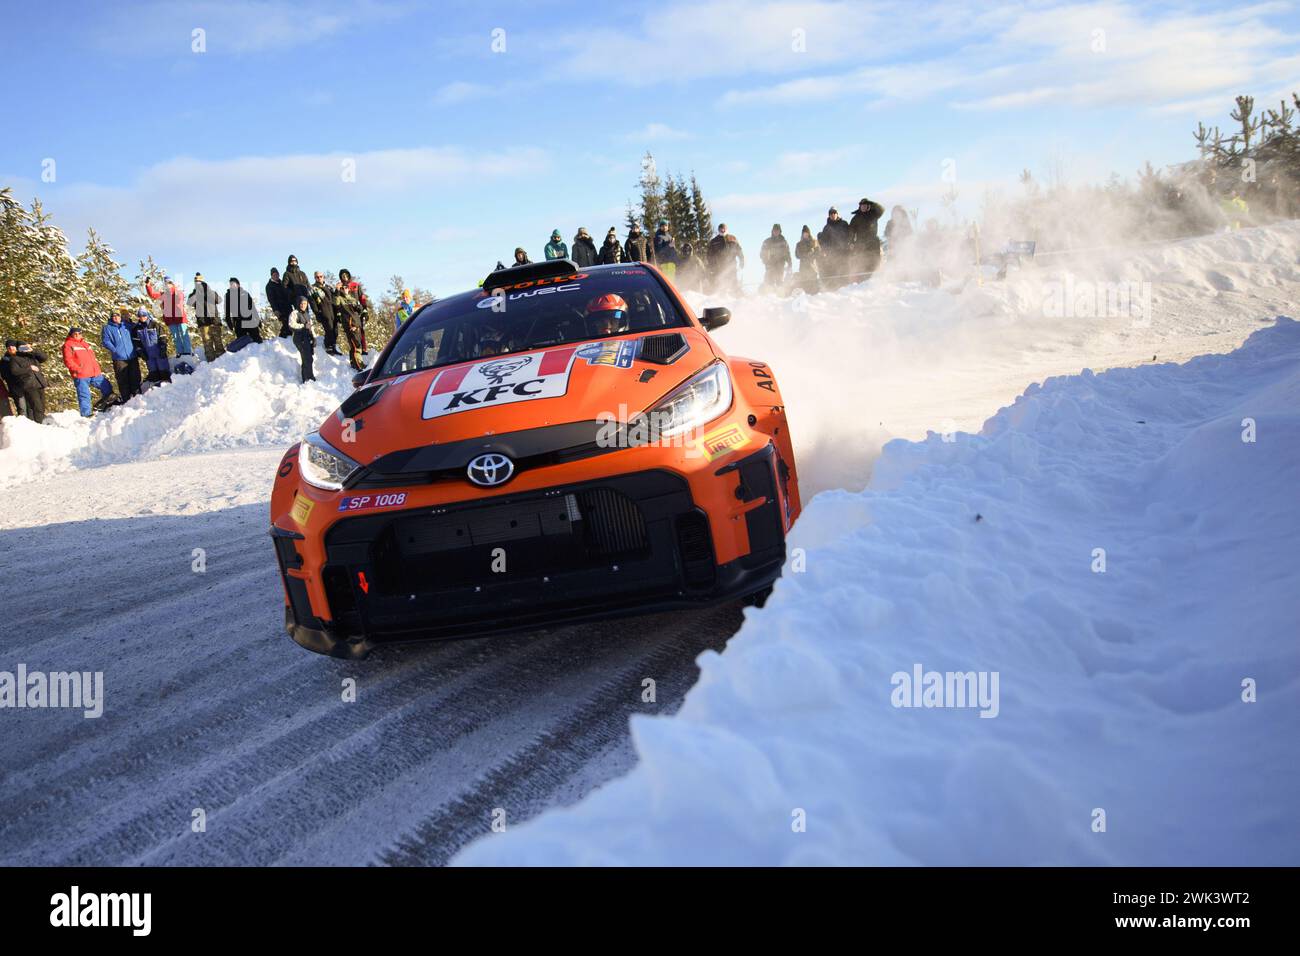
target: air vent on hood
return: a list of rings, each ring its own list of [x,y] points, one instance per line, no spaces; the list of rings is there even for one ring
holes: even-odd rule
[[[681,357],[688,351],[689,347],[685,338],[681,333],[674,332],[653,335],[645,337],[642,341],[639,358],[644,361],[655,364],[664,365],[670,365]]]

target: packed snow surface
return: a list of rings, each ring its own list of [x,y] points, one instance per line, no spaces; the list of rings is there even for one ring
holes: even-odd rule
[[[762,612],[751,611],[723,654],[703,653],[701,679],[676,717],[633,717],[638,768],[579,804],[474,843],[457,860],[472,864],[1295,864],[1300,861],[1300,774],[1295,735],[1300,723],[1300,656],[1296,652],[1300,573],[1294,554],[1300,533],[1300,324],[1282,317],[1229,355],[1047,380],[992,417],[978,433],[888,443],[867,491],[830,491],[811,502],[790,541],[805,570],[789,568]],[[997,694],[980,701],[900,690],[916,672],[998,675]]]

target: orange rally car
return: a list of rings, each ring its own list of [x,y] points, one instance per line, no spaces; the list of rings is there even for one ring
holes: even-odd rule
[[[711,307],[699,321],[673,285],[652,265],[636,263],[583,268],[562,260],[497,270],[482,288],[428,304],[403,326],[334,415],[285,454],[277,473],[271,503],[271,532],[284,584],[286,630],[310,651],[361,658],[379,643],[494,632],[764,595],[781,572],[787,533],[800,511],[797,477],[781,394],[772,370],[761,360],[726,356],[706,332],[729,321],[729,310]]]

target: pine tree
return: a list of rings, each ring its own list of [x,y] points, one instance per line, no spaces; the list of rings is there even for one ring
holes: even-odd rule
[[[641,193],[641,222],[644,230],[648,233],[654,232],[660,219],[664,218],[663,213],[664,198],[661,188],[662,184],[657,172],[655,160],[651,153],[647,151],[641,162],[642,172],[639,182]]]
[[[638,225],[638,219],[636,210],[630,200],[625,211],[625,226],[630,233],[632,227]]]
[[[710,207],[705,200],[698,184],[693,171],[690,178],[691,208],[691,214],[695,222],[697,240],[706,241],[713,236],[713,228]]]
[[[121,273],[122,264],[114,260],[114,251],[92,227],[89,231],[85,251],[76,259],[81,281],[79,286],[76,308],[82,322],[92,323],[97,329],[107,320],[109,313],[133,302],[130,286]]]
[[[683,179],[679,176],[675,178],[670,175],[665,179],[665,216],[669,223],[670,230],[679,247],[688,241],[694,245],[698,240],[696,223],[691,211],[690,197]]]

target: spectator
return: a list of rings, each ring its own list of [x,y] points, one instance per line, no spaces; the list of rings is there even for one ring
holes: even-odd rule
[[[100,392],[100,397],[93,410],[102,410],[107,407],[113,395],[112,385],[102,371],[92,347],[85,341],[80,326],[71,326],[63,345],[63,360],[75,384],[81,417],[92,417],[91,387]]]
[[[600,251],[600,264],[617,264],[624,260],[623,252],[614,227],[610,227]]]
[[[260,328],[261,322],[251,295],[244,289],[236,277],[231,277],[224,299],[226,325],[236,338],[247,337],[253,342],[261,343],[263,339]]]
[[[552,232],[550,240],[546,245],[544,249],[544,256],[547,261],[554,260],[568,259],[569,255],[568,247],[562,240],[560,230],[556,229]]]
[[[0,418],[8,417],[14,414],[10,401],[10,395],[7,384],[4,382],[3,377],[0,377]]]
[[[884,229],[884,237],[888,253],[892,257],[897,257],[908,244],[913,232],[911,221],[905,209],[900,205],[895,205],[891,211],[891,216]]]
[[[850,224],[852,256],[852,270],[857,277],[865,277],[877,269],[881,259],[881,245],[878,233],[878,224],[885,211],[883,206],[864,197],[860,202]]]
[[[404,288],[398,301],[396,309],[394,328],[394,332],[400,331],[401,326],[413,316],[415,309],[410,288]]]
[[[194,278],[195,284],[187,300],[188,304],[194,315],[199,331],[206,359],[211,362],[225,352],[221,331],[221,298],[206,282],[201,273],[196,273]]]
[[[848,270],[848,262],[851,240],[850,225],[840,217],[836,207],[831,207],[824,227],[817,237],[821,250],[820,273],[825,288],[836,288],[844,283]]]
[[[297,302],[299,297],[309,297],[309,283],[308,278],[304,271],[300,269],[296,256],[289,255],[286,268],[282,281],[285,288],[290,306]]]
[[[801,237],[796,246],[795,255],[799,262],[798,279],[798,284],[805,292],[814,293],[818,291],[820,286],[819,275],[819,261],[821,257],[821,250],[817,240],[813,237],[809,226],[803,225],[801,233]]]
[[[360,351],[359,330],[361,306],[352,288],[355,284],[350,282],[350,274],[346,269],[340,271],[340,279],[333,291],[333,309],[338,328],[345,336],[348,343],[350,366],[358,371],[365,367],[358,358]]]
[[[517,247],[514,251],[514,258],[511,266],[518,266],[532,264],[532,260],[528,256],[524,247]]]
[[[163,319],[169,330],[178,355],[183,354],[192,354],[192,346],[188,331],[185,299],[182,292],[169,277],[163,276],[166,287],[164,291],[155,291],[146,279],[145,291],[151,299],[161,300]]]
[[[166,342],[154,317],[148,310],[142,307],[138,309],[134,332],[135,339],[145,360],[147,372],[146,380],[153,383],[170,382],[170,366],[167,360]]]
[[[780,224],[773,224],[769,238],[765,239],[760,250],[760,258],[765,267],[764,285],[770,289],[781,289],[784,285],[788,270],[792,267],[792,263],[788,241],[784,238]]]
[[[633,224],[630,229],[624,248],[624,260],[628,262],[655,262],[652,244],[648,238],[644,236],[639,225]]]
[[[37,424],[43,424],[45,415],[45,403],[44,394],[48,384],[40,365],[48,360],[46,354],[33,348],[29,343],[10,340],[6,344],[5,364],[7,368],[6,381],[12,383],[11,392],[17,399],[20,411]]]
[[[726,223],[719,224],[717,234],[709,241],[707,262],[712,292],[739,292],[739,275],[738,270],[743,269],[744,261],[743,251],[735,237],[728,233]]]
[[[17,353],[17,340],[10,339],[6,341],[4,354],[0,358],[0,382],[3,386],[5,391],[5,407],[7,408],[11,397],[14,403],[16,414],[20,416],[25,415],[25,406],[20,397],[11,366],[12,357]]]
[[[599,260],[599,253],[590,234],[585,227],[580,227],[574,238],[572,253],[573,260],[579,267],[584,268],[596,265]]]
[[[675,283],[680,289],[687,290],[702,291],[704,285],[705,271],[704,262],[695,251],[692,243],[688,241],[683,243],[675,276]]]
[[[265,287],[267,302],[279,321],[280,327],[278,334],[281,338],[288,337],[290,333],[287,322],[291,310],[289,294],[283,283],[278,269],[273,267],[270,271],[270,278]]]
[[[122,402],[138,394],[141,385],[138,358],[139,348],[132,336],[132,330],[120,312],[115,311],[104,326],[101,335],[101,344],[108,353],[114,369],[114,375]]]
[[[309,291],[309,299],[317,320],[322,328],[326,353],[332,355],[340,355],[337,346],[337,325],[335,317],[332,292],[326,284],[324,274],[318,270],[314,275],[314,281]]]
[[[304,382],[315,379],[313,371],[313,357],[315,342],[314,331],[311,324],[311,314],[309,310],[309,299],[305,296],[300,296],[297,301],[296,308],[290,315],[289,324],[293,331],[292,338],[301,358],[301,381]]]
[[[366,335],[366,326],[369,316],[369,301],[358,281],[354,281],[349,270],[345,268],[339,270],[340,280],[346,282],[350,295],[356,301],[357,306],[354,316],[354,332],[360,347],[361,355],[368,355],[368,347]]]
[[[658,224],[653,239],[653,259],[669,277],[675,279],[677,269],[680,263],[680,257],[669,229],[668,222],[661,219]]]

